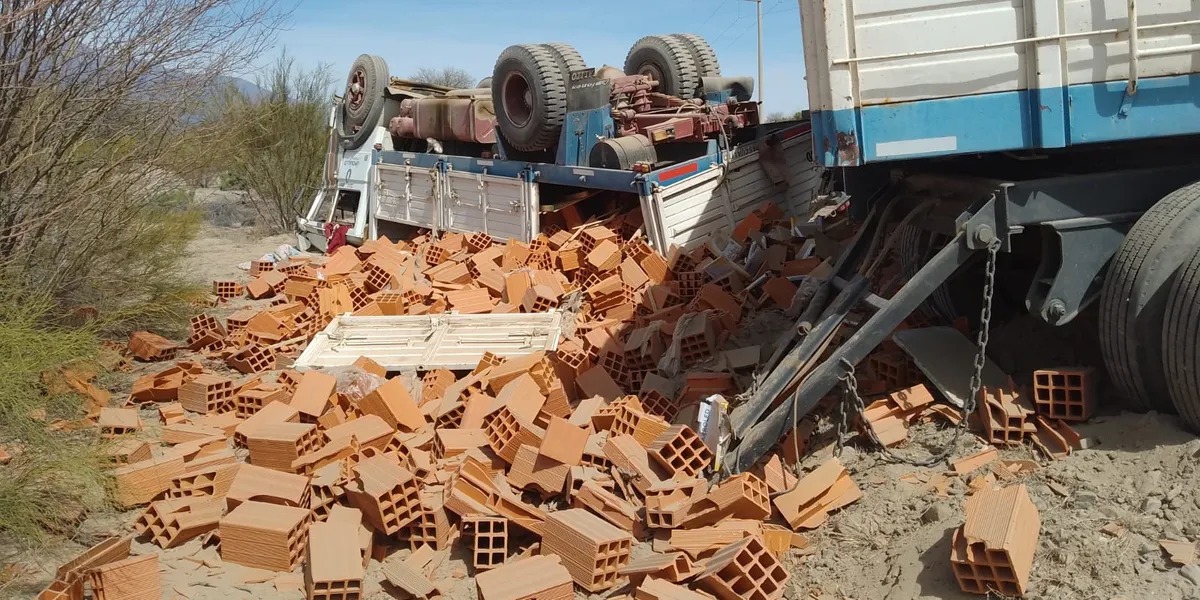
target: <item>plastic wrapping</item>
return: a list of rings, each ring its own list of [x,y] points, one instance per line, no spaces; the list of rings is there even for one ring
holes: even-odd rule
[[[351,366],[327,370],[328,374],[333,375],[336,379],[336,392],[344,396],[352,403],[356,405],[365,397],[386,382],[385,378],[367,372],[357,367]]]

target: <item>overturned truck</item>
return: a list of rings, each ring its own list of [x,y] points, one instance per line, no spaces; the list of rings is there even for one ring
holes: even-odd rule
[[[761,124],[752,77],[722,77],[718,58],[704,39],[687,33],[645,37],[631,48],[623,68],[591,68],[569,44],[555,43],[510,46],[499,55],[492,76],[470,89],[452,89],[393,78],[383,58],[364,55],[353,64],[343,96],[335,100],[330,122],[332,132],[324,180],[298,224],[301,246],[325,247],[327,228],[342,227],[352,245],[382,236],[401,237],[411,228],[456,232],[484,232],[496,239],[529,242],[549,229],[574,227],[594,216],[639,207],[647,237],[661,251],[694,244],[722,228],[727,230],[770,197],[794,214],[805,214],[822,177],[810,154],[811,129],[806,121]]]

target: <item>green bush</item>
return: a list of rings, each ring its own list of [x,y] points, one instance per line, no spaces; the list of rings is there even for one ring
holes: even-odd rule
[[[13,456],[11,464],[0,469],[0,534],[19,543],[34,543],[45,540],[48,532],[64,532],[85,507],[92,510],[106,508],[106,482],[96,436],[90,429],[73,432],[51,431],[47,425],[57,419],[78,419],[81,414],[81,398],[75,393],[57,393],[45,385],[42,374],[55,372],[68,364],[86,364],[100,352],[95,326],[48,326],[56,306],[50,298],[30,296],[10,286],[0,287],[0,365],[5,366],[0,371],[0,440]]]
[[[331,99],[329,92],[329,69],[324,65],[308,71],[296,67],[293,60],[281,53],[266,81],[258,85],[271,91],[261,97],[252,97],[230,86],[215,113],[228,134],[223,137],[227,145],[223,152],[230,164],[222,179],[222,187],[247,190],[262,224],[277,232],[290,230],[294,225],[295,217],[306,212],[307,197],[297,194],[298,190],[315,188],[320,185],[329,141],[328,115]]]

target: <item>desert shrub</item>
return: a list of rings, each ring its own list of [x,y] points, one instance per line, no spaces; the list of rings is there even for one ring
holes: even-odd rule
[[[90,366],[100,350],[95,325],[54,325],[55,302],[47,297],[32,296],[9,284],[0,287],[0,392],[0,441],[13,456],[11,463],[0,469],[0,535],[25,544],[44,540],[48,532],[65,532],[85,507],[95,510],[105,507],[105,480],[95,435],[88,430],[69,432],[50,429],[48,424],[60,419],[78,419],[81,411],[80,397],[73,392],[48,386],[44,374],[55,374],[65,365]]]
[[[268,77],[257,86],[269,91],[257,97],[231,86],[225,92],[217,117],[227,132],[223,152],[230,164],[223,177],[223,185],[248,191],[260,222],[273,231],[286,231],[294,226],[296,216],[306,212],[309,197],[298,192],[320,186],[329,142],[328,118],[331,100],[329,67],[323,65],[310,70],[297,67],[293,59],[284,53],[274,62]]]
[[[11,464],[0,468],[0,535],[28,542],[71,525],[80,508],[103,505],[104,484],[94,433],[47,428],[50,421],[80,419],[80,398],[68,389],[46,384],[42,376],[70,364],[85,364],[99,353],[99,338],[144,326],[177,332],[194,290],[181,275],[180,263],[199,222],[188,189],[189,181],[214,166],[206,159],[221,128],[204,126],[198,118],[230,72],[246,71],[273,41],[273,33],[284,16],[271,0],[11,0],[0,7],[0,153],[0,442],[14,454]]]

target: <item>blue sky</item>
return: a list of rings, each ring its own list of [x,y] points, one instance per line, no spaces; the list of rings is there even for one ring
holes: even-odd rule
[[[575,45],[590,66],[609,64],[620,67],[632,43],[646,35],[673,33],[697,33],[712,42],[726,75],[757,75],[757,57],[754,3],[743,0],[657,0],[635,4],[589,0],[526,0],[520,3],[495,0],[386,1],[382,0],[301,0],[287,30],[280,33],[278,42],[303,65],[330,64],[339,83],[358,54],[379,54],[387,60],[392,76],[407,76],[420,67],[457,66],[479,79],[490,75],[497,55],[508,45],[522,43],[567,42]],[[766,112],[792,112],[808,107],[797,0],[763,0]]]

